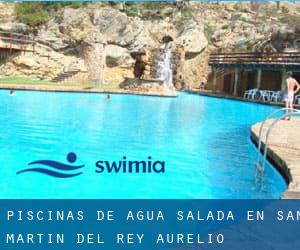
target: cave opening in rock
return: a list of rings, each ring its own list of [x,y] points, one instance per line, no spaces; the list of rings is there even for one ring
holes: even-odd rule
[[[163,37],[161,41],[162,41],[163,44],[167,44],[173,41],[174,40],[171,36],[167,35]]]
[[[135,59],[134,72],[134,77],[139,79],[143,78],[145,72],[146,66],[145,58],[146,54],[144,51],[142,52],[135,52],[131,53],[131,56]]]

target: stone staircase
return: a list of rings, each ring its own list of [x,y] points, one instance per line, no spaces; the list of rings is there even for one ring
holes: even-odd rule
[[[51,82],[56,82],[54,83],[63,82],[70,79],[76,75],[80,73],[82,73],[82,71],[80,70],[68,70],[70,71],[63,72],[52,79]]]

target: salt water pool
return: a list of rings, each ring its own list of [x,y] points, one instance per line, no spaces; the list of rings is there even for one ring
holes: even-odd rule
[[[255,167],[256,151],[249,138],[249,128],[253,124],[264,119],[275,107],[229,100],[186,94],[182,94],[177,98],[166,98],[125,95],[111,95],[111,100],[105,102],[103,94],[59,93],[17,91],[15,96],[10,97],[9,92],[2,90],[0,94],[0,166],[0,198],[278,198],[286,188],[286,183],[280,175],[271,165],[267,166],[263,180],[263,189],[255,186]],[[129,160],[144,161],[150,155],[152,159],[165,162],[165,173],[96,173],[95,162],[100,161],[120,161],[124,155]],[[83,174],[70,178],[58,178],[37,172],[26,172],[16,175],[18,171],[29,168],[28,163],[40,160],[50,160],[68,164],[75,159],[66,160],[66,155],[73,151],[77,156],[77,161],[72,164],[85,166],[72,172]],[[36,164],[34,168],[44,168]]]

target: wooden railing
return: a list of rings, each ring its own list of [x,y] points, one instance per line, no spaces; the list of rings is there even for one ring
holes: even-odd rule
[[[24,51],[34,51],[36,42],[33,36],[25,35],[20,33],[16,33],[10,32],[0,31],[0,48],[17,50]]]
[[[219,64],[294,64],[299,64],[300,66],[300,52],[289,52],[281,53],[269,52],[271,53],[265,52],[255,52],[251,53],[227,53],[211,54],[210,56],[209,63],[210,65]]]

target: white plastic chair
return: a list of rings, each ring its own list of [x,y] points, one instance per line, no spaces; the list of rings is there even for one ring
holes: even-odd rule
[[[259,89],[249,89],[251,90],[246,90],[244,94],[244,98],[247,99],[255,99],[256,94],[258,90]]]
[[[259,89],[252,89],[251,94],[250,92],[249,98],[254,100],[256,97],[258,90]]]
[[[248,99],[249,97],[249,93],[252,91],[250,90],[246,90],[244,93],[244,94],[243,98]]]
[[[265,90],[260,90],[259,93],[259,99],[263,101],[268,101],[269,97],[269,95],[267,91]]]
[[[277,103],[280,101],[281,97],[281,91],[273,91],[271,92],[270,101],[273,101]]]

